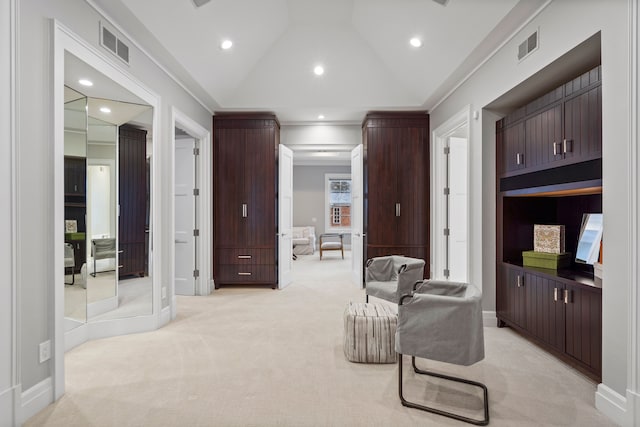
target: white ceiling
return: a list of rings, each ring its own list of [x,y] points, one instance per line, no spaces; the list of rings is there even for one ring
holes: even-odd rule
[[[186,76],[184,83],[214,111],[253,110],[274,111],[283,123],[315,122],[320,113],[330,122],[360,122],[368,110],[429,109],[494,50],[543,4],[545,0],[449,0],[445,7],[431,0],[213,0],[198,9],[191,0],[173,0],[160,3],[155,0],[97,0],[101,7],[122,23],[131,24],[139,21],[143,26],[128,25],[127,30],[137,39],[156,45],[146,47],[157,56],[178,76]],[[425,44],[420,48],[409,46],[409,39],[415,36],[421,37]],[[230,50],[224,51],[218,46],[225,37],[235,42]],[[325,67],[325,74],[319,78],[311,72],[319,62]]]

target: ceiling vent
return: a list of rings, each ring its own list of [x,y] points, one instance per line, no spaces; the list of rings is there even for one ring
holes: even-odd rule
[[[538,30],[537,30],[532,34],[518,46],[518,61],[522,60],[538,48]]]
[[[196,7],[200,7],[209,2],[211,0],[193,0],[193,4],[194,3]]]
[[[111,31],[104,26],[101,21],[100,26],[100,39],[101,45],[111,52],[127,64],[129,64],[129,46],[121,40]]]

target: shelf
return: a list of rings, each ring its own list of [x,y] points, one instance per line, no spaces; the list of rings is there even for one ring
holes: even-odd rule
[[[506,197],[559,197],[585,195],[589,195],[602,194],[602,182],[601,178],[596,180],[593,180],[567,183],[510,190],[502,192],[502,195]]]
[[[86,207],[86,203],[72,202],[65,202],[64,205],[66,207]]]
[[[585,272],[569,269],[556,270],[523,266],[522,262],[515,262],[505,261],[504,264],[510,265],[522,268],[526,272],[530,272],[539,275],[541,275],[554,280],[563,279],[563,280],[573,282],[587,286],[600,289],[602,288],[602,283],[601,279],[597,278],[590,274]]]

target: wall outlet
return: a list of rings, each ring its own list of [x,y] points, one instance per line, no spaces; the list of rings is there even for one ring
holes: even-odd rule
[[[167,295],[167,289],[166,287],[162,287],[161,292],[161,297],[162,299],[166,299]]]
[[[48,340],[39,344],[39,363],[42,363],[50,359],[51,355],[51,342],[52,341]]]

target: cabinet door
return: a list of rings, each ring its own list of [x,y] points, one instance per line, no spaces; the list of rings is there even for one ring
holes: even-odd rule
[[[565,136],[563,140],[563,154],[567,163],[571,163],[588,160],[601,157],[602,153],[602,110],[601,85],[588,91],[565,102],[564,122],[565,130]]]
[[[526,329],[526,292],[525,294],[526,283],[522,268],[515,266],[511,266],[503,264],[502,270],[500,291],[498,293],[499,312],[503,317],[521,327]]]
[[[551,163],[563,160],[562,145],[562,104],[557,105],[532,116],[525,123],[525,160],[527,169],[536,170],[548,167],[552,167]]]
[[[601,292],[597,289],[591,289],[575,285],[566,285],[567,296],[565,303],[566,313],[566,353],[597,371],[601,373],[601,356],[602,350],[601,346],[602,322],[602,303]]]
[[[85,195],[86,191],[86,158],[82,157],[75,157],[65,156],[64,161],[64,189],[65,195]]]
[[[396,175],[398,182],[398,208],[396,244],[407,246],[428,246],[428,221],[424,220],[429,217],[429,155],[428,132],[427,128],[409,128],[403,130],[401,139],[397,142],[397,171]]]
[[[245,139],[244,191],[245,195],[244,201],[247,205],[247,215],[244,219],[246,227],[246,241],[248,247],[275,247],[276,235],[276,203],[275,188],[276,182],[275,167],[276,163],[275,158],[276,154],[274,128],[269,128],[247,129]]]
[[[367,177],[368,181],[367,224],[367,244],[376,246],[387,245],[395,245],[397,241],[397,229],[396,204],[400,203],[397,185],[397,146],[402,137],[402,128],[378,128],[367,128]]]
[[[527,272],[525,275],[526,291],[526,329],[536,337],[561,351],[564,351],[565,333],[565,329],[563,295],[564,286],[562,283]]]
[[[215,154],[215,205],[214,209],[215,239],[216,247],[235,246],[244,246],[246,242],[245,224],[247,219],[243,215],[243,203],[247,203],[244,197],[244,172],[245,154],[244,149],[245,132],[241,129],[216,129],[214,146]]]
[[[524,121],[504,129],[503,135],[503,157],[502,161],[503,165],[503,170],[508,174],[522,169],[525,167],[527,160],[525,154],[525,123]]]

